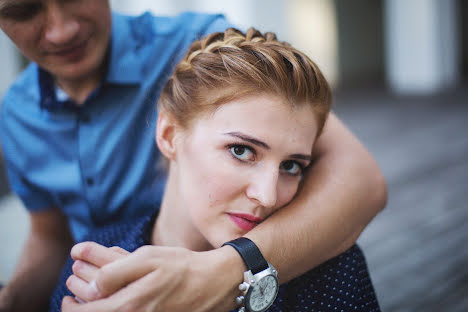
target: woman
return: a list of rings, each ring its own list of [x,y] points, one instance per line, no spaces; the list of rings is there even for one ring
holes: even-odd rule
[[[301,177],[313,161],[312,156],[313,146],[325,123],[331,104],[331,92],[327,82],[315,64],[302,53],[284,43],[278,42],[272,32],[264,35],[251,28],[244,34],[231,28],[224,33],[216,33],[194,43],[165,86],[159,102],[159,115],[156,137],[158,147],[167,160],[168,179],[161,207],[144,218],[111,225],[91,234],[88,238],[105,246],[118,246],[137,255],[146,251],[141,246],[152,244],[164,246],[182,247],[199,252],[221,247],[224,243],[244,235],[293,199],[301,185]],[[279,294],[269,311],[357,310],[362,311],[379,311],[378,305],[362,253],[356,245],[350,250],[280,287]],[[83,301],[93,301],[92,295],[82,290],[78,284],[94,281],[96,269],[78,261],[73,267],[70,259],[52,299],[51,311],[59,311],[63,296],[71,293],[66,289],[65,280],[72,293]],[[173,256],[179,256],[175,247]]]

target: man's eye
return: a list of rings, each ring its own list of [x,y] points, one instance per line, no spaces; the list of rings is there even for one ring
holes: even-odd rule
[[[42,7],[40,3],[28,3],[30,4],[18,5],[13,5],[2,9],[0,13],[1,17],[17,21],[26,21],[36,16],[40,11]]]
[[[255,156],[255,153],[248,147],[241,145],[235,145],[230,147],[230,151],[234,157],[242,161],[253,161]]]
[[[303,168],[298,162],[289,160],[288,161],[284,161],[281,165],[281,170],[291,175],[297,176],[302,174]]]

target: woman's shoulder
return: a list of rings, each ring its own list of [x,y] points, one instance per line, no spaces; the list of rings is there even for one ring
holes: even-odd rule
[[[375,292],[369,274],[366,261],[361,249],[357,245],[353,245],[350,249],[334,258],[309,271],[295,279],[281,286],[279,294],[274,306],[268,311],[294,311],[298,312],[305,311],[380,311]]]

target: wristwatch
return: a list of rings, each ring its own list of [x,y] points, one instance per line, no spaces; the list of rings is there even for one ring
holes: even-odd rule
[[[276,298],[279,289],[278,274],[275,268],[265,260],[257,246],[248,238],[242,237],[222,244],[232,246],[240,254],[248,269],[244,274],[244,282],[239,285],[239,289],[243,295],[236,298],[236,303],[242,306],[238,312],[261,312],[265,311],[272,305]]]

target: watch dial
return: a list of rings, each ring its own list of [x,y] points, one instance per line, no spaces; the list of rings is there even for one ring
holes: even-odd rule
[[[273,276],[269,275],[261,279],[257,283],[253,288],[251,293],[249,297],[249,305],[251,311],[263,311],[271,305],[275,298],[277,293],[278,287],[277,280]]]

